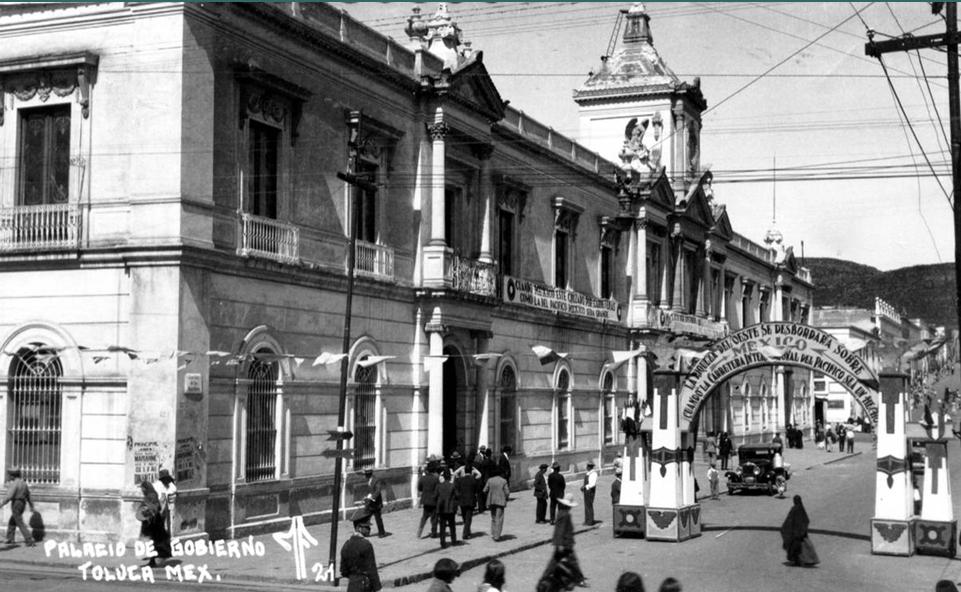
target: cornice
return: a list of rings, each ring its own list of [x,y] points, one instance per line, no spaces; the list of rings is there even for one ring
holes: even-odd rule
[[[552,161],[580,174],[587,179],[601,187],[612,191],[612,196],[616,198],[617,185],[613,178],[609,178],[556,152],[549,147],[537,143],[531,140],[524,135],[506,126],[495,124],[492,127],[492,135],[495,139],[498,135],[509,143],[510,147],[519,151],[529,150],[549,157]],[[516,138],[524,139],[523,143],[516,142]]]

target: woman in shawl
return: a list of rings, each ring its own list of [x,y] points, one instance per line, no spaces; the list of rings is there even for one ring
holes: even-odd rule
[[[140,484],[143,497],[137,510],[137,517],[141,522],[141,535],[151,539],[157,557],[150,557],[148,565],[152,567],[157,566],[157,559],[168,559],[171,555],[170,537],[166,529],[164,516],[162,512],[159,496],[152,483],[145,481]]]
[[[794,504],[781,527],[782,547],[787,553],[787,560],[795,565],[804,565],[808,566],[817,564],[819,560],[808,537],[809,519],[800,496],[794,495]]]

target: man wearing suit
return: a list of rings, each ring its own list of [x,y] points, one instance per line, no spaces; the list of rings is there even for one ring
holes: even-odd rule
[[[483,513],[486,509],[486,496],[483,492],[484,485],[490,476],[490,468],[491,462],[489,449],[484,445],[480,445],[475,464],[475,468],[480,472],[481,476],[477,484],[477,513]]]
[[[487,496],[487,504],[490,509],[491,515],[491,533],[492,539],[496,542],[500,540],[502,532],[505,508],[509,494],[509,487],[507,481],[500,475],[499,470],[495,468],[493,474],[485,486],[483,491]]]
[[[546,476],[546,471],[549,465],[544,463],[539,466],[539,471],[534,475],[533,489],[533,493],[536,500],[535,523],[540,524],[547,522],[546,517],[548,492],[548,488]]]
[[[585,475],[583,484],[581,489],[584,495],[585,509],[585,520],[584,525],[591,526],[595,523],[593,506],[598,480],[598,474],[594,467],[596,466],[591,460],[587,464],[587,472]]]
[[[471,526],[475,503],[482,492],[481,474],[469,459],[466,465],[454,473],[454,484],[457,503],[460,507],[463,519],[463,528],[462,539],[467,541],[471,536]]]
[[[378,531],[378,536],[382,538],[387,536],[381,513],[384,504],[383,497],[383,486],[382,482],[374,477],[373,469],[367,468],[364,472],[368,485],[368,493],[365,499],[377,525]]]
[[[550,523],[555,525],[555,520],[558,500],[563,498],[565,493],[566,483],[564,477],[560,473],[560,463],[554,462],[552,466],[552,473],[547,477],[550,503]]]
[[[355,532],[344,544],[341,550],[341,563],[340,568],[341,576],[348,579],[347,592],[378,592],[382,587],[379,577],[373,546],[367,539],[370,533],[370,510],[362,507],[353,515],[353,520]]]
[[[502,453],[497,462],[497,466],[501,476],[510,484],[511,474],[512,472],[510,460],[510,455],[513,449],[509,446],[504,446],[502,449]]]
[[[417,539],[421,538],[424,527],[429,518],[431,525],[431,537],[437,537],[437,517],[436,508],[438,496],[437,493],[437,488],[439,484],[439,479],[436,472],[436,463],[429,460],[426,472],[421,477],[418,484],[418,490],[420,493],[423,512],[417,534]]]

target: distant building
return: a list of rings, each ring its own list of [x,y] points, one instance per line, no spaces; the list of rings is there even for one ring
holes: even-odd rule
[[[168,467],[178,480],[175,535],[236,536],[286,527],[293,516],[329,521],[335,494],[352,503],[366,492],[360,469],[375,468],[399,507],[415,501],[418,469],[428,455],[512,446],[513,486],[522,488],[541,462],[558,460],[570,475],[591,460],[611,461],[621,445],[617,418],[637,387],[637,362],[615,364],[611,353],[647,346],[659,356],[654,384],[671,389],[687,369],[689,341],[698,348],[747,325],[770,320],[809,321],[814,284],[775,231],[760,245],[736,233],[698,158],[703,99],[697,84],[679,82],[653,51],[647,14],[636,5],[628,15],[622,50],[608,66],[625,69],[613,79],[600,71],[575,93],[589,133],[583,145],[505,103],[486,70],[482,53],[467,43],[445,3],[432,16],[413,11],[401,44],[324,3],[20,3],[0,8],[0,328],[0,469],[21,465],[51,537],[136,538],[137,483]],[[811,427],[809,375],[783,368],[753,371],[721,386],[703,410],[701,430],[730,430],[738,440],[767,440],[788,421]],[[339,365],[347,291],[348,229],[357,237],[345,425],[338,426]],[[331,431],[351,430],[347,480],[334,492]],[[642,204],[624,204],[614,179],[617,170],[643,175],[648,191]],[[602,141],[606,125],[631,132]],[[343,181],[345,171],[365,182],[357,188]]]

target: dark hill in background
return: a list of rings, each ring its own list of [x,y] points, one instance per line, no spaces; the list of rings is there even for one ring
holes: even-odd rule
[[[829,258],[806,258],[804,265],[810,269],[815,286],[814,303],[816,307],[827,306],[851,306],[873,310],[875,295],[882,298],[912,318],[922,318],[928,323],[954,328],[959,325],[955,305],[955,284],[954,263],[915,266],[883,272],[875,268],[849,261]]]

